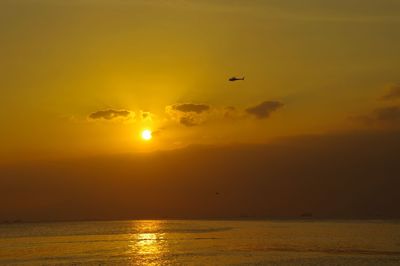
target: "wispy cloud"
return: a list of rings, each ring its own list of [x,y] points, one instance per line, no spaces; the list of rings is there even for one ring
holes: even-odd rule
[[[382,100],[393,100],[400,99],[400,84],[395,84],[397,85],[392,85],[386,93],[387,94],[383,95]]]
[[[256,117],[258,119],[263,119],[268,118],[271,114],[272,113],[281,108],[285,105],[284,104],[278,101],[265,101],[255,106],[245,109],[245,112]]]
[[[166,107],[166,113],[173,119],[177,121],[181,124],[185,126],[190,127],[198,125],[205,121],[205,116],[204,114],[210,110],[211,106],[206,104],[186,103],[181,103],[179,104],[174,104]]]
[[[389,122],[400,122],[400,106],[390,106],[388,107],[384,107],[374,110],[373,115],[378,121]]]
[[[392,106],[380,107],[375,109],[371,112],[369,114],[352,117],[351,118],[351,119],[362,123],[368,126],[381,126],[385,128],[387,127],[392,128],[396,128],[400,126],[400,106],[398,105],[394,105]]]

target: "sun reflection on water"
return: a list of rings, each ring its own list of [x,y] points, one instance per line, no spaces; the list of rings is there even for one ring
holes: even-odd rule
[[[130,244],[131,252],[134,253],[135,261],[133,262],[145,265],[162,265],[163,259],[167,252],[168,251],[165,239],[165,235],[162,231],[162,221],[135,221],[134,227],[138,231],[131,237]]]
[[[157,234],[151,233],[139,233],[137,237],[138,241],[137,242],[138,249],[138,253],[143,255],[148,254],[156,254],[161,252],[161,248],[158,240],[162,240],[162,236],[158,236]]]

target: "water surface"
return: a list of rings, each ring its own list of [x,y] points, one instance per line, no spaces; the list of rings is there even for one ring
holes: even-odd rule
[[[400,221],[318,221],[314,220],[244,221],[211,221],[195,220],[189,221],[153,220],[147,221],[72,222],[58,223],[29,223],[0,225],[0,264],[5,265],[179,265],[352,265],[400,265]]]

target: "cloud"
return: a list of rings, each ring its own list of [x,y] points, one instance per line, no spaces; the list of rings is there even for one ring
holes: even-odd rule
[[[284,106],[284,104],[278,101],[265,101],[257,105],[249,107],[246,109],[239,109],[235,106],[213,107],[207,104],[183,103],[170,105],[166,107],[166,112],[170,117],[171,119],[184,126],[191,127],[199,125],[205,122],[214,123],[222,123],[240,119],[246,119],[247,115],[251,115],[259,119],[263,119],[267,118],[275,111]]]
[[[382,97],[382,100],[393,100],[400,99],[400,85],[398,84],[390,87],[388,92]]]
[[[228,106],[223,109],[223,117],[229,119],[233,119],[238,117],[238,109],[237,111],[236,107],[230,106]]]
[[[386,122],[399,122],[400,120],[400,106],[390,106],[388,107],[384,107],[374,110],[373,115],[376,119],[376,120]]]
[[[259,119],[269,118],[270,114],[284,106],[284,104],[278,101],[265,101],[257,105],[244,109],[239,109],[233,106],[217,107],[212,107],[207,104],[183,103],[170,105],[166,107],[166,112],[171,118],[171,119],[184,126],[191,127],[199,125],[205,122],[214,123],[222,123],[240,119],[245,119],[247,115],[251,115]]]
[[[105,110],[102,110],[94,112],[89,115],[89,118],[96,120],[99,119],[112,120],[118,118],[128,118],[131,113],[131,112],[127,110],[122,110],[109,109]]]
[[[193,112],[199,114],[204,112],[210,110],[210,106],[205,104],[198,104],[188,103],[184,103],[182,104],[178,104],[172,105],[172,109],[174,109],[174,110],[186,113]]]
[[[185,126],[190,127],[198,125],[199,123],[194,117],[190,116],[184,116],[182,117],[181,117],[179,121],[180,123],[181,124]]]
[[[350,118],[354,120],[361,122],[369,126],[373,126],[375,125],[382,126],[386,126],[393,127],[400,126],[400,106],[391,106],[381,107],[374,109],[370,114],[352,117]]]
[[[143,121],[154,121],[152,120],[156,117],[155,116],[153,113],[146,111],[142,111],[142,110],[139,112],[140,118]]]
[[[284,106],[284,104],[278,101],[265,101],[255,106],[245,109],[245,112],[256,117],[257,119],[261,119],[268,118],[271,114],[273,112],[279,109]]]
[[[184,103],[180,104],[176,104],[172,105],[166,107],[166,112],[170,115],[172,119],[185,126],[190,127],[198,125],[202,123],[206,120],[206,114],[211,108],[209,105],[205,104]]]

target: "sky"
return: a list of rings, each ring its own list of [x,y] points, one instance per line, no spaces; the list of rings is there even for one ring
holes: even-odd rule
[[[291,215],[313,209],[325,215],[376,215],[400,216],[400,209],[391,205],[391,186],[398,182],[393,176],[400,176],[400,170],[391,164],[400,150],[400,79],[400,2],[393,0],[339,0],[335,1],[311,0],[213,0],[0,0],[0,181],[6,191],[0,196],[9,203],[9,212],[0,219],[22,218],[27,219],[64,219],[157,216],[186,217],[254,215]],[[183,189],[161,210],[151,204],[146,214],[143,206],[133,213],[127,207],[115,212],[90,214],[78,208],[75,213],[51,216],[53,206],[43,202],[63,202],[66,210],[69,203],[65,194],[52,194],[60,189],[54,178],[71,186],[65,190],[83,200],[90,187],[95,195],[87,201],[88,207],[96,201],[115,203],[121,201],[95,194],[105,188],[116,185],[115,194],[126,185],[138,183],[143,188],[155,182],[160,190],[175,185]],[[292,182],[298,185],[285,187],[286,194],[307,195],[320,185],[318,179],[336,184],[329,195],[340,196],[343,178],[350,178],[352,184],[365,184],[360,179],[367,172],[368,176],[363,193],[353,186],[345,188],[344,195],[360,195],[360,199],[347,209],[333,203],[325,213],[320,206],[308,206],[307,199],[298,206],[271,204],[270,209],[260,206],[267,201],[277,201],[278,194],[262,196],[262,191]],[[223,189],[217,186],[201,190],[211,184],[213,179],[232,180],[233,184],[228,193],[239,193],[241,184],[249,175],[255,180],[244,195],[255,207],[254,211],[239,203],[242,196],[226,196],[223,208],[195,213],[187,212],[188,208],[205,200],[198,193]],[[384,197],[373,210],[363,210],[360,206],[378,196]],[[199,196],[181,207],[179,198],[194,190]],[[120,196],[132,203],[136,197],[125,190]],[[145,140],[140,136],[145,129],[152,131],[152,140]],[[323,155],[326,161],[313,167],[309,163],[317,159]],[[105,173],[98,173],[98,164],[107,161]],[[228,165],[237,165],[239,174],[231,175]],[[306,161],[298,154],[297,145],[309,143],[302,147]],[[338,159],[339,148],[352,164]],[[313,189],[301,186],[308,178],[312,179]],[[228,82],[231,76],[245,77],[244,81]],[[190,171],[191,159],[202,161],[194,165],[195,173]],[[382,182],[381,194],[376,191],[375,180]],[[49,182],[45,193],[36,185]],[[171,192],[156,192],[159,196],[171,197]],[[286,173],[280,164],[285,164],[294,173]],[[30,208],[21,203],[33,198]],[[170,165],[164,164],[163,156],[172,160]],[[149,160],[157,171],[146,167]],[[210,152],[210,156],[199,155],[199,151]],[[293,167],[303,168],[297,176]],[[341,169],[337,175],[327,169]],[[179,164],[189,165],[180,172]],[[261,162],[275,169],[272,173]],[[318,193],[316,200],[325,197]],[[352,143],[357,140],[362,148]]]

